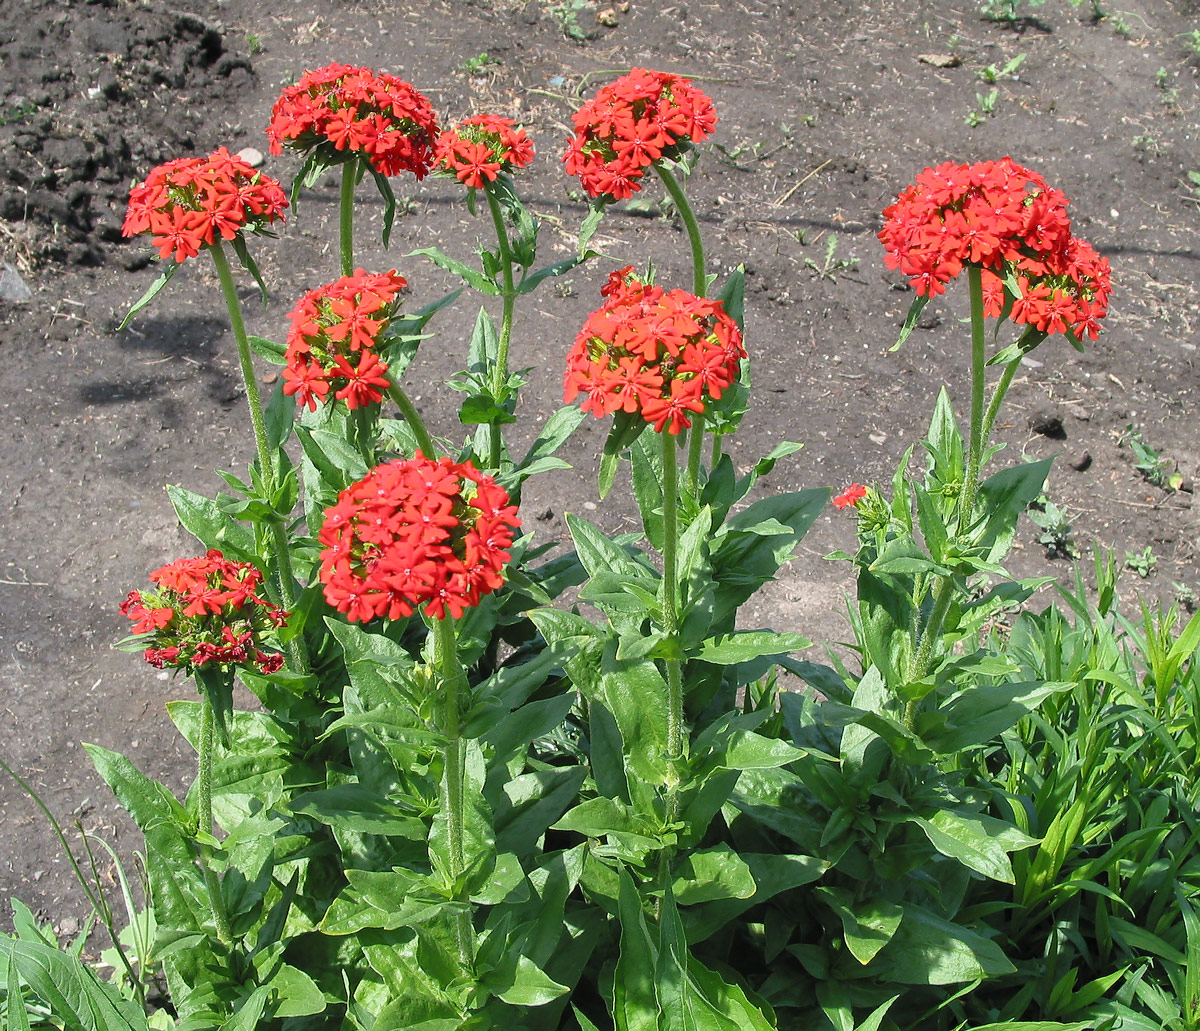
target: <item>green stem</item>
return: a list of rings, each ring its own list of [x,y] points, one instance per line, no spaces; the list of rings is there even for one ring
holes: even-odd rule
[[[972,341],[972,383],[970,437],[967,475],[960,498],[958,529],[960,533],[965,531],[972,523],[979,475],[986,443],[984,435],[984,400],[986,384],[986,329],[983,310],[982,271],[976,264],[967,267],[970,298]]]
[[[354,273],[353,211],[354,194],[358,173],[359,159],[355,157],[347,160],[342,164],[342,174],[339,213],[339,242],[341,273],[344,277]]]
[[[197,833],[208,838],[212,835],[213,822],[211,796],[213,769],[214,731],[213,703],[208,685],[201,685],[201,718],[197,786]],[[198,841],[199,859],[219,939],[222,943],[229,944],[233,939],[224,903],[220,881],[210,864],[211,848],[205,841]],[[226,685],[227,690],[233,685]]]
[[[447,817],[447,844],[450,855],[451,875],[455,882],[455,902],[468,903],[457,897],[462,888],[459,884],[465,869],[464,837],[463,758],[461,739],[459,692],[464,675],[457,660],[456,636],[452,620],[445,617],[436,620],[435,641],[436,663],[441,674],[443,707],[444,771],[442,782],[443,803]],[[473,960],[473,929],[470,914],[461,908],[455,918],[455,932],[460,959],[465,969],[469,969]]]
[[[691,247],[693,264],[693,293],[699,297],[704,297],[707,289],[707,280],[704,248],[698,224],[693,211],[682,187],[674,175],[659,160],[651,164],[664,185],[683,221],[688,234]]]
[[[1011,384],[1022,359],[1018,358],[1006,365],[988,406],[983,423],[982,438],[985,448],[989,442],[996,418],[1008,389]]]
[[[400,409],[401,413],[408,424],[417,440],[418,446],[426,458],[433,459],[437,457],[437,453],[431,437],[419,413],[403,388],[389,375],[390,386],[387,391],[388,396]]]
[[[702,462],[702,451],[705,434],[705,412],[701,411],[693,416],[693,424],[689,432],[689,441],[686,486],[688,493],[694,503],[694,508],[698,510],[700,494],[700,470]]]
[[[671,652],[677,652],[679,647],[679,621],[677,587],[678,497],[676,443],[673,435],[663,431],[659,434],[662,445],[664,511],[663,542],[663,626]],[[666,659],[668,695],[667,760],[672,765],[684,761],[687,747],[682,684],[682,659],[677,656]],[[668,783],[667,820],[672,823],[677,816],[677,783]]]
[[[513,272],[513,260],[506,227],[500,203],[492,190],[485,186],[483,192],[488,204],[496,233],[503,273],[503,303],[502,320],[496,360],[492,370],[492,394],[497,403],[508,382],[508,361],[516,295]],[[502,451],[502,425],[498,421],[489,424],[489,465],[491,469],[499,470]]]
[[[940,637],[943,624],[954,594],[954,582],[952,576],[944,576],[939,578],[934,589],[932,610],[918,640],[916,652],[909,666],[907,680],[911,684],[927,675],[933,656],[933,650],[935,643]],[[906,729],[913,730],[919,701],[914,698],[906,704],[903,721]]]
[[[274,485],[276,478],[276,465],[270,452],[261,401],[242,313],[230,265],[218,237],[210,249],[217,270],[238,350],[240,367],[249,407],[260,472],[265,483]],[[295,608],[296,596],[287,531],[280,518],[270,518],[269,524],[274,546],[274,556],[277,567],[280,596],[283,608],[291,613]],[[287,652],[295,670],[301,673],[308,672],[308,660],[302,637],[298,635],[287,643]]]

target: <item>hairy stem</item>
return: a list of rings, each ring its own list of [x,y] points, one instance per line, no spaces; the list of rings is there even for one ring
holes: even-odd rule
[[[456,897],[460,889],[458,883],[465,870],[464,838],[463,757],[461,737],[459,694],[463,673],[458,662],[455,630],[451,618],[436,619],[435,644],[436,661],[442,680],[444,759],[444,772],[442,782],[442,801],[447,817],[447,841],[451,866],[450,872],[456,883]],[[469,969],[473,960],[473,929],[470,914],[460,909],[455,918],[455,933],[460,959],[464,967]],[[455,899],[466,904],[466,900]]]
[[[264,416],[247,334],[231,269],[220,240],[216,239],[210,250],[217,270],[238,350],[241,373],[249,407],[260,472],[264,482],[273,487],[276,482],[277,469],[269,448]],[[281,518],[273,517],[268,522],[274,548],[274,558],[278,575],[279,593],[283,608],[290,612],[295,609],[296,593],[287,531]],[[296,672],[307,673],[309,666],[302,635],[297,635],[285,647]]]
[[[688,235],[692,253],[693,271],[693,293],[699,297],[704,297],[707,289],[705,254],[698,224],[685,192],[674,174],[664,167],[661,161],[655,161],[652,166],[664,185],[683,221]]]
[[[508,381],[508,360],[516,295],[514,286],[513,261],[507,230],[500,204],[493,191],[484,186],[483,192],[487,200],[495,229],[501,260],[503,276],[503,304],[502,319],[496,360],[492,370],[492,393],[497,402]],[[502,424],[497,421],[489,425],[489,467],[495,470],[499,469],[502,451]]]
[[[676,444],[673,435],[662,431],[659,435],[662,445],[664,509],[663,546],[663,627],[672,652],[677,651],[679,643],[679,602],[677,592],[678,496]],[[666,659],[668,694],[668,762],[673,764],[684,760],[686,751],[686,737],[682,682],[682,660],[676,656]],[[668,784],[668,820],[672,822],[677,815],[677,784]]]
[[[355,157],[343,162],[339,211],[339,246],[341,273],[344,277],[354,273],[353,209],[354,194],[359,166],[359,159]]]
[[[197,831],[199,836],[208,837],[212,835],[213,822],[211,792],[213,771],[214,727],[213,701],[209,692],[216,688],[201,684],[201,718],[197,786]],[[226,945],[232,942],[232,935],[222,893],[221,883],[210,863],[211,847],[206,841],[198,841],[199,859],[219,940]]]
[[[388,396],[400,409],[402,415],[416,437],[419,448],[426,458],[435,459],[437,455],[432,439],[419,413],[403,388],[389,375],[390,386],[387,391]]]
[[[984,432],[984,402],[986,383],[986,330],[983,312],[982,269],[975,265],[969,265],[968,272],[970,299],[972,342],[972,381],[970,434],[968,463],[966,477],[960,497],[958,528],[960,533],[964,532],[972,522],[980,472],[986,443]]]

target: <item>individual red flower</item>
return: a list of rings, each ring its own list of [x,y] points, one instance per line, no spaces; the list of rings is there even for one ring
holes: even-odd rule
[[[131,634],[148,639],[143,656],[155,668],[173,667],[193,671],[215,667],[240,667],[267,674],[279,671],[283,664],[282,654],[260,650],[263,636],[286,624],[288,614],[258,594],[264,580],[260,571],[250,564],[228,561],[218,549],[199,557],[178,560],[151,573],[149,579],[158,586],[156,591],[131,591],[119,609],[134,622]]]
[[[246,228],[253,231],[282,218],[288,203],[280,184],[221,147],[205,158],[176,159],[154,168],[143,182],[132,188],[122,231],[125,238],[149,232],[163,259],[170,258],[179,263],[198,254],[203,246],[212,246],[218,237],[229,241]]]
[[[611,276],[602,291],[607,298],[603,306],[589,316],[569,353],[564,384],[567,403],[580,394],[586,395],[581,407],[600,418],[618,411],[638,413],[658,431],[676,434],[691,425],[690,414],[704,412],[706,399],[718,399],[738,376],[740,360],[746,356],[740,332],[719,301],[703,299],[681,290],[668,291],[640,282],[627,267]]]
[[[339,153],[346,157],[362,154],[377,172],[390,177],[407,170],[421,180],[430,170],[438,131],[435,114],[430,101],[410,84],[393,75],[336,63],[305,73],[296,84],[285,88],[275,104],[267,131],[272,155],[281,153],[284,144],[303,151],[327,144],[329,163],[335,162]]]
[[[851,507],[856,507],[858,503],[867,493],[867,488],[854,482],[832,499],[833,506],[839,510]]]
[[[287,339],[283,391],[313,411],[328,401],[331,392],[353,409],[381,402],[388,387],[387,366],[375,353],[399,304],[398,294],[408,285],[395,271],[372,275],[359,268],[356,272],[304,294],[289,315],[291,323]]]
[[[440,135],[435,150],[435,168],[456,176],[465,186],[480,188],[496,179],[499,174],[524,167],[533,159],[534,149],[523,128],[517,127],[512,119],[489,114],[481,114],[466,119]]]
[[[666,73],[637,68],[604,87],[572,116],[575,131],[563,160],[568,174],[577,176],[590,197],[605,195],[615,200],[626,199],[641,188],[640,181],[646,169],[662,157],[676,158],[691,144],[707,139],[717,124],[717,114],[710,98],[685,78]]]
[[[888,252],[884,263],[908,276],[917,294],[931,298],[945,291],[946,284],[970,264],[982,268],[986,317],[1000,317],[1010,299],[1009,319],[1047,334],[1071,330],[1077,338],[1096,339],[1110,293],[1110,264],[1087,244],[1072,235],[1065,195],[1049,187],[1041,176],[1007,158],[970,165],[947,163],[923,170],[884,212],[885,223],[878,236]]]
[[[322,545],[320,578],[327,601],[353,622],[366,622],[376,618],[399,619],[422,607],[433,618],[458,617],[503,583],[502,571],[520,521],[506,491],[468,462],[456,463],[449,458],[431,459],[418,452],[414,458],[395,461],[376,467],[367,476],[340,493],[337,502],[329,508],[318,538]]]

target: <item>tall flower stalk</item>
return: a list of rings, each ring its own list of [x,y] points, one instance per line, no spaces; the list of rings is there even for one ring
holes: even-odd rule
[[[1084,339],[1095,339],[1106,312],[1111,279],[1108,262],[1072,233],[1065,195],[1049,187],[1041,176],[1007,158],[971,165],[944,164],[924,170],[884,213],[885,225],[878,235],[887,250],[886,264],[908,276],[917,296],[908,321],[931,299],[944,292],[948,283],[966,269],[970,301],[971,343],[971,395],[967,461],[958,495],[954,528],[963,546],[972,547],[982,469],[996,418],[1023,355],[1051,334],[1062,333],[1080,350]],[[914,646],[907,673],[910,683],[928,675],[956,587],[954,575],[934,575],[929,614],[923,625],[914,628]],[[1009,321],[1024,328],[1018,340],[989,359],[987,353],[988,320]],[[989,400],[987,396],[987,365],[1005,366]],[[918,702],[906,705],[905,722],[912,727]]]
[[[495,358],[491,368],[489,389],[498,408],[506,395],[509,376],[509,358],[517,289],[515,276],[516,264],[510,240],[501,191],[512,199],[511,173],[528,165],[534,157],[534,148],[525,131],[508,118],[490,114],[481,114],[465,119],[439,136],[435,158],[436,168],[444,174],[453,176],[471,191],[482,190],[489,209],[497,242],[501,280],[499,287],[502,303],[501,325]],[[503,455],[502,424],[498,417],[488,425],[488,467],[499,470]]]

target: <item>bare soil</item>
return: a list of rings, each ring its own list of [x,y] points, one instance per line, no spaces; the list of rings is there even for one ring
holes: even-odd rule
[[[34,290],[27,303],[0,303],[0,493],[7,523],[0,547],[0,757],[33,784],[59,818],[114,842],[125,857],[141,843],[87,763],[80,739],[116,748],[176,790],[189,779],[194,759],[165,716],[164,703],[191,690],[110,647],[125,631],[116,604],[154,568],[197,549],[177,524],[162,487],[168,482],[215,494],[218,469],[243,470],[253,451],[232,339],[210,267],[193,260],[126,332],[114,327],[155,275],[148,246],[118,238],[128,182],[161,161],[217,147],[267,149],[263,129],[281,85],[332,60],[392,70],[430,95],[443,120],[496,110],[528,125],[540,155],[519,185],[543,222],[543,252],[569,254],[585,205],[558,162],[572,108],[601,81],[634,64],[692,75],[715,100],[722,120],[689,184],[716,273],[745,262],[755,404],[735,445],[746,464],[784,437],[807,445],[774,472],[768,490],[888,480],[904,450],[919,438],[944,381],[962,410],[966,372],[963,289],[930,308],[903,351],[889,353],[912,293],[881,265],[880,211],[926,164],[1013,155],[1073,197],[1074,228],[1113,262],[1114,302],[1102,337],[1081,356],[1057,339],[1037,350],[1015,383],[1000,433],[1010,446],[997,461],[1056,455],[1048,495],[1068,512],[1079,551],[1153,552],[1158,566],[1147,578],[1125,573],[1126,606],[1200,590],[1193,485],[1198,469],[1200,193],[1187,176],[1199,168],[1200,59],[1187,43],[1200,18],[1195,2],[1122,0],[1122,8],[1019,3],[1013,24],[983,20],[973,4],[784,0],[616,4],[441,0],[223,0],[5,0],[0,5],[0,253]],[[514,364],[530,367],[524,433],[560,402],[562,358],[611,268],[652,258],[664,282],[689,283],[687,238],[653,207],[611,211],[598,238],[607,254],[519,306]],[[490,227],[468,215],[451,180],[397,181],[404,200],[389,254],[377,242],[381,206],[362,190],[376,225],[359,229],[362,265],[401,270],[419,307],[454,287],[446,275],[406,252],[433,243],[465,260]],[[0,896],[20,898],[67,933],[79,927],[83,903],[47,822],[9,779],[0,776]],[[847,569],[822,557],[854,542],[851,522],[830,510],[746,622],[799,631],[820,642],[843,640]],[[301,292],[336,275],[334,177],[304,196],[278,241],[255,241],[273,298],[264,309],[244,285],[251,332],[282,338],[284,316]],[[628,501],[593,502],[595,458],[606,427],[590,420],[567,448],[576,471],[548,475],[526,488],[525,520],[545,537],[562,539],[565,511],[581,511],[615,531],[635,525]],[[406,380],[437,432],[459,438],[445,377],[462,366],[476,302],[464,298],[441,316]],[[1130,425],[1184,478],[1181,491],[1152,486],[1118,441]],[[1027,521],[1011,566],[1019,574],[1071,575],[1070,563],[1049,559]],[[289,183],[297,161],[268,157],[264,170]]]

